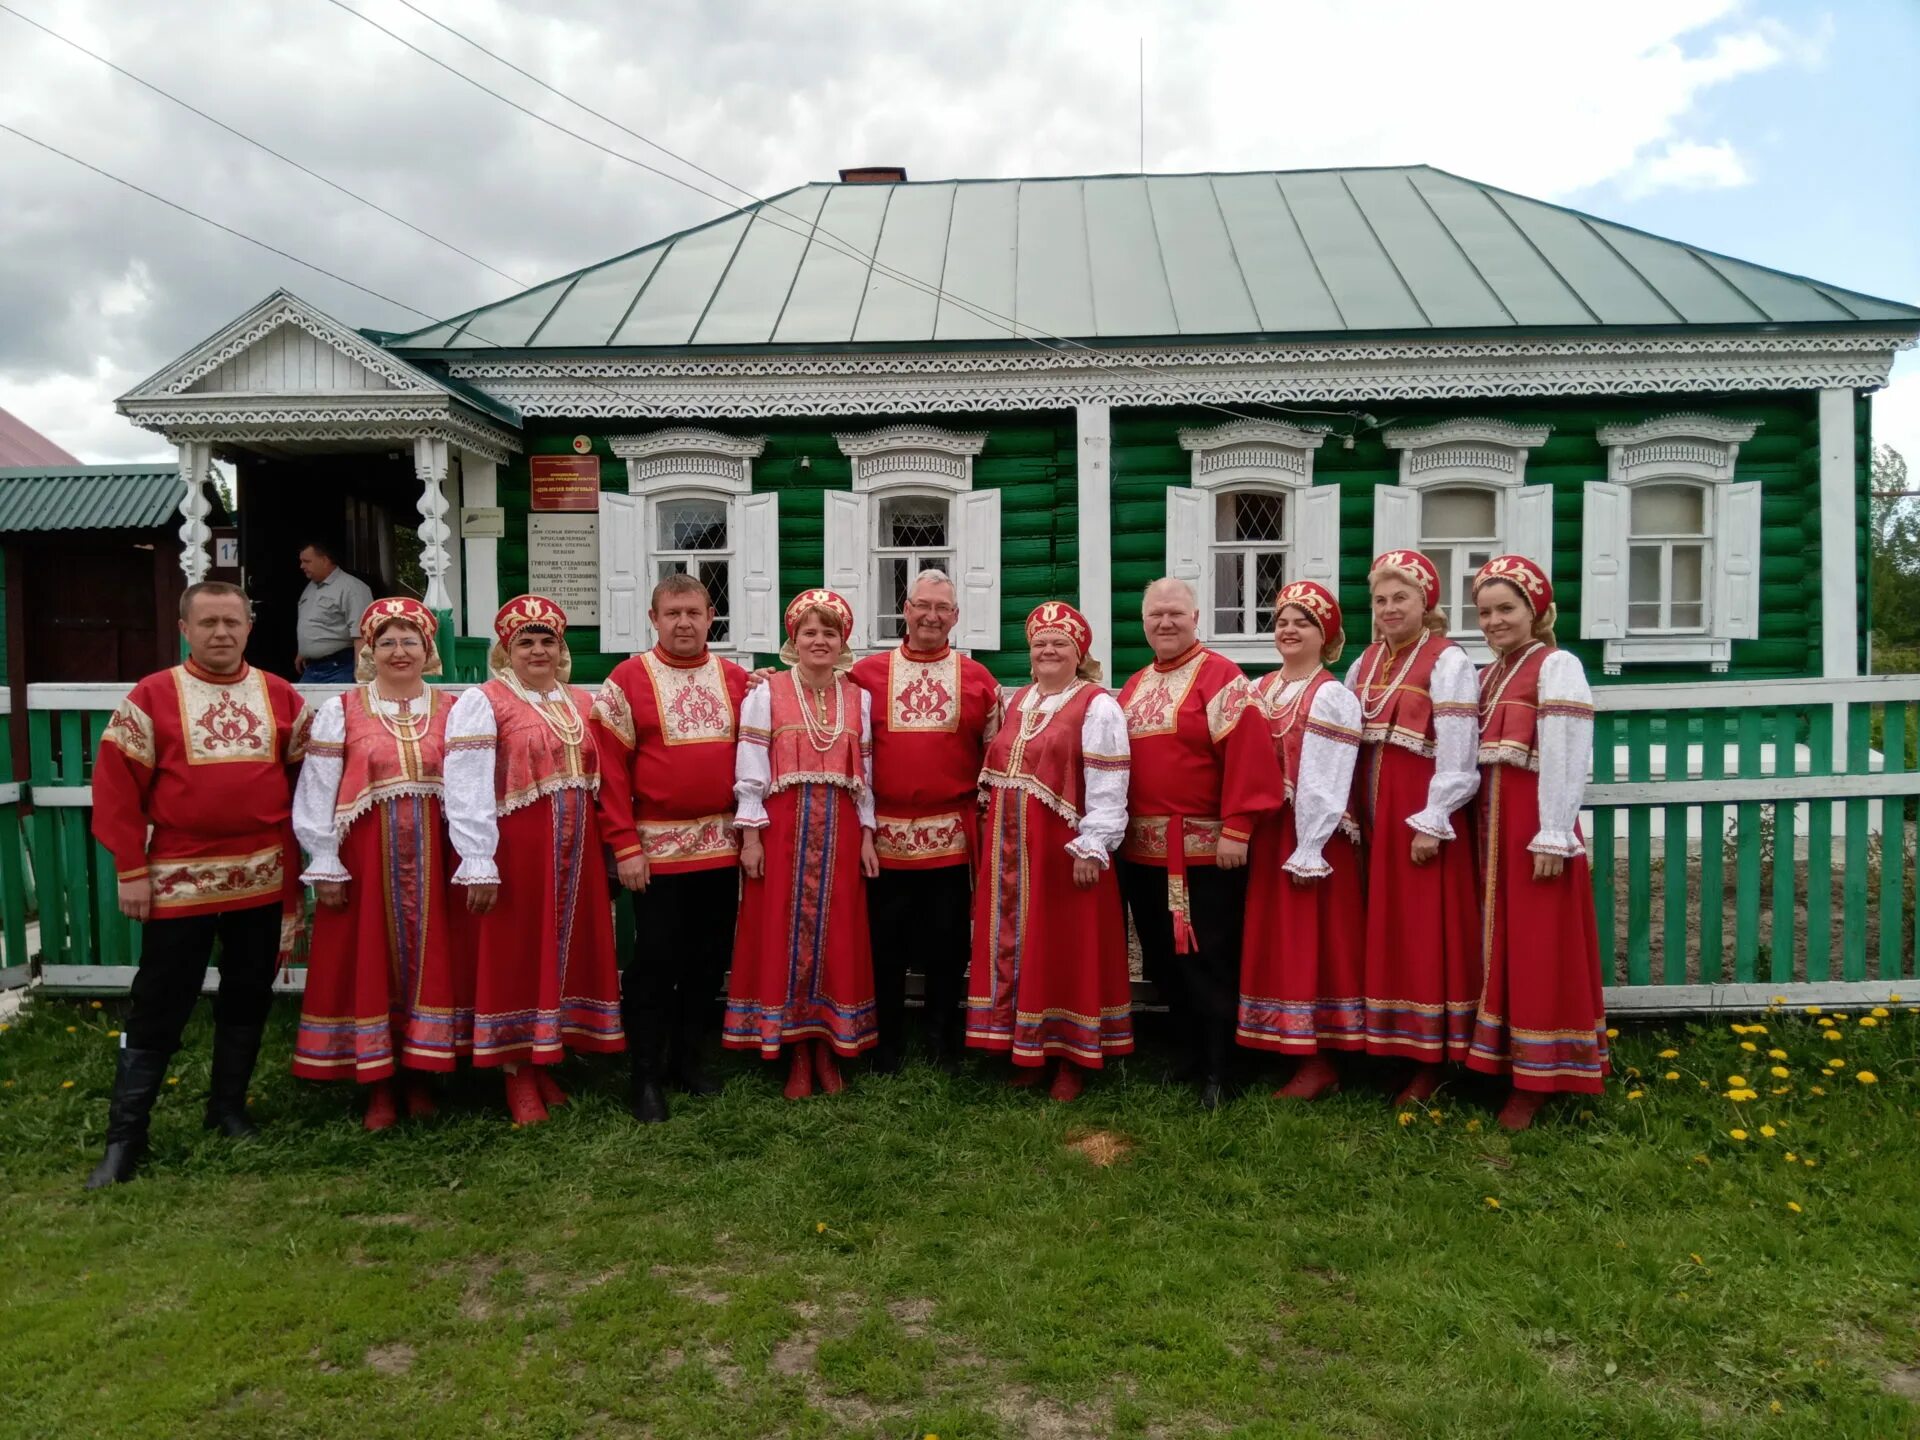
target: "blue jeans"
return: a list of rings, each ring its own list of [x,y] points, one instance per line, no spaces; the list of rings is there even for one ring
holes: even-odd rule
[[[351,648],[317,660],[309,660],[298,678],[300,683],[323,684],[354,684],[354,658]]]

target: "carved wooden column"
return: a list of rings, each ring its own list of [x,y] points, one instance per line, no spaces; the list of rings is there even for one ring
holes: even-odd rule
[[[440,616],[441,633],[450,643],[454,632],[451,611],[451,599],[445,584],[445,577],[451,565],[451,556],[447,546],[452,532],[445,519],[449,506],[443,490],[449,467],[448,443],[444,438],[416,437],[414,444],[416,473],[423,486],[418,508],[423,520],[418,532],[422,543],[421,568],[428,581],[424,603]]]
[[[188,584],[197,584],[205,579],[213,561],[210,550],[211,531],[206,519],[213,509],[206,488],[211,472],[211,443],[199,440],[178,441],[179,472],[185,489],[178,509],[184,520],[178,532],[182,545],[179,564]]]

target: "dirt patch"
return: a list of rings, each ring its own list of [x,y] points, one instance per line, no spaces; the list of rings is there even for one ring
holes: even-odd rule
[[[480,1322],[491,1319],[496,1310],[488,1294],[492,1279],[503,1267],[497,1259],[477,1258],[467,1267],[462,1296],[458,1308],[462,1317],[470,1321]]]
[[[916,1338],[924,1336],[936,1307],[932,1300],[923,1298],[890,1302],[887,1307],[890,1315],[906,1335]]]
[[[343,1367],[327,1359],[323,1350],[316,1346],[308,1352],[308,1359],[314,1362],[315,1367],[320,1373],[334,1375],[344,1373]]]
[[[800,1335],[788,1338],[776,1344],[769,1358],[769,1366],[775,1373],[788,1376],[809,1375],[813,1372],[818,1356],[819,1338],[810,1332],[805,1332]]]
[[[1065,1143],[1066,1148],[1082,1155],[1097,1167],[1107,1167],[1126,1159],[1135,1148],[1135,1142],[1124,1136],[1106,1131],[1091,1131],[1069,1135]]]
[[[1069,1407],[1017,1385],[1004,1388],[990,1406],[992,1413],[1006,1426],[1008,1433],[1029,1440],[1101,1440],[1111,1429],[1111,1405],[1105,1402]]]
[[[418,1216],[407,1213],[379,1214],[357,1215],[348,1217],[352,1222],[375,1227],[401,1227],[424,1228],[424,1223]]]
[[[372,1347],[366,1351],[364,1359],[368,1367],[383,1375],[404,1375],[410,1371],[416,1358],[416,1353],[413,1347],[401,1341]]]
[[[816,1320],[821,1313],[819,1305],[811,1301],[801,1300],[792,1302],[790,1307],[796,1316],[804,1321],[810,1322]]]
[[[1889,1393],[1912,1402],[1920,1403],[1920,1367],[1908,1367],[1889,1371],[1881,1377],[1882,1387]]]
[[[678,1271],[668,1266],[656,1264],[650,1268],[650,1275],[665,1282],[671,1291],[685,1299],[711,1306],[721,1306],[730,1303],[730,1294],[707,1283],[707,1278],[721,1272],[710,1266],[683,1271]]]

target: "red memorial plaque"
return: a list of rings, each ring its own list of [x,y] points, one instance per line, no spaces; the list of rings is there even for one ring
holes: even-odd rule
[[[532,511],[596,512],[599,507],[600,481],[600,461],[598,456],[530,456],[531,506]]]

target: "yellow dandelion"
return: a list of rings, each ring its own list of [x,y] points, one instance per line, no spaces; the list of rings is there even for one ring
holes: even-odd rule
[[[4,1033],[12,1027],[7,1023],[0,1023],[0,1033]]]
[[[1773,1048],[1768,1050],[1767,1054],[1769,1058],[1778,1061],[1785,1061],[1788,1057],[1788,1053],[1783,1049],[1777,1048]]]
[[[1784,1413],[1784,1405],[1778,1400],[1774,1400],[1769,1402],[1769,1410],[1771,1414],[1778,1415]],[[1789,1202],[1789,1207],[1797,1213],[1800,1207]]]
[[[1732,1034],[1739,1035],[1744,1035],[1747,1031],[1747,1027],[1743,1024],[1737,1023],[1733,1023],[1728,1026]]]
[[[1857,1072],[1855,1077],[1858,1083],[1865,1085],[1872,1085],[1877,1083],[1877,1077],[1873,1072],[1862,1070]]]
[[[1781,1006],[1787,1004],[1787,997],[1783,995],[1775,995],[1770,999],[1770,1004],[1774,1006]]]
[[[1872,1016],[1867,1016],[1860,1019],[1858,1023],[1861,1028],[1873,1028],[1878,1026],[1878,1020]]]
[[[1469,1133],[1477,1133],[1482,1127],[1482,1123],[1480,1119],[1476,1117],[1468,1120],[1464,1128]]]
[[[97,1000],[90,1002],[90,1008],[97,1011],[103,1009],[103,1002]]]
[[[1670,1059],[1677,1058],[1680,1052],[1672,1047],[1659,1052],[1659,1058],[1666,1059]]]
[[[1851,1018],[1846,1012],[1835,1012],[1833,1019],[1836,1024],[1844,1024]]]
[[[1871,1017],[1876,1018],[1887,1018],[1890,1012],[1884,1007],[1876,1006],[1870,1012]]]
[[[1397,1116],[1398,1122],[1402,1127],[1406,1127],[1412,1123],[1414,1117],[1411,1111],[1402,1111]]]
[[[1804,1008],[1804,1013],[1810,1016],[1819,1016],[1823,1013],[1820,1007],[1813,1005],[1809,1005]]]
[[[1784,1155],[1784,1159],[1786,1163],[1797,1163],[1798,1158],[1795,1152],[1787,1151]]]
[[[1626,1098],[1630,1100],[1637,1100],[1642,1098],[1644,1093],[1642,1090],[1636,1089],[1627,1092]]]
[[[1711,1164],[1710,1157],[1705,1154],[1696,1154],[1693,1158],[1693,1163],[1706,1166]]]
[[[1730,1086],[1738,1088],[1745,1087],[1748,1083],[1746,1077],[1738,1074],[1728,1075],[1726,1083]]]
[[[1803,1213],[1803,1209],[1799,1203],[1792,1201],[1788,1201],[1787,1208],[1793,1213],[1798,1214]]]
[[[168,1076],[165,1082],[169,1085],[179,1085],[179,1077],[175,1076]]]
[[[1791,1086],[1774,1087],[1770,1092],[1773,1096],[1779,1096],[1788,1094],[1791,1090]]]
[[[1701,1080],[1698,1082],[1699,1088],[1706,1089],[1710,1088],[1709,1083],[1705,1080]]]
[[[1625,1070],[1625,1075],[1629,1078],[1639,1078],[1642,1072],[1636,1067],[1632,1066],[1628,1066]]]
[[[73,1088],[75,1084],[75,1081],[69,1079],[62,1082],[60,1088],[64,1090]]]
[[[1444,1112],[1435,1111],[1431,1113],[1431,1119],[1434,1124],[1439,1125],[1444,1122]]]
[[[1787,1067],[1776,1065],[1769,1068],[1769,1074],[1775,1078],[1787,1078],[1791,1072]]]
[[[1890,1003],[1898,1003],[1902,1000],[1902,996],[1898,993],[1890,993],[1888,999]]]
[[[825,1233],[828,1227],[825,1222],[816,1222],[816,1234]]]
[[[1679,1072],[1675,1071],[1668,1071],[1664,1073],[1662,1078],[1667,1081],[1673,1081],[1680,1078]]]
[[[1827,1093],[1822,1086],[1815,1085],[1809,1088],[1809,1093],[1815,1096],[1823,1096]]]
[[[1808,1168],[1814,1168],[1817,1162],[1812,1157],[1802,1158],[1801,1164]]]
[[[1611,1039],[1618,1038],[1620,1032],[1617,1028],[1609,1027],[1604,1031],[1606,1038]]]
[[[1760,1128],[1760,1134],[1765,1138],[1773,1138],[1777,1133],[1776,1128],[1770,1124],[1763,1124]]]
[[[1746,1130],[1738,1128],[1729,1130],[1728,1134],[1736,1141],[1744,1142],[1749,1138]]]
[[[1844,1040],[1844,1035],[1837,1029],[1831,1029],[1823,1032],[1825,1038],[1831,1041],[1840,1041]]]
[[[70,1025],[66,1027],[66,1033],[77,1033],[77,1026]]]
[[[1765,1025],[1756,1023],[1747,1027],[1747,1034],[1767,1035],[1769,1032]]]
[[[1490,1196],[1486,1196],[1483,1201],[1487,1208],[1495,1210],[1501,1209],[1501,1203],[1496,1197]]]
[[[121,1034],[120,1030],[115,1029],[107,1031],[107,1038],[118,1038]]]
[[[1689,1258],[1697,1265],[1704,1267],[1706,1263],[1701,1255],[1697,1253],[1691,1253]]]
[[[1831,1017],[1821,1016],[1818,1022],[1819,1025],[1824,1028],[1833,1026],[1835,1022]]]
[[[1751,1053],[1757,1052],[1758,1048],[1754,1042],[1750,1041],[1742,1041],[1740,1047],[1743,1051]]]
[[[7,1079],[1,1088],[14,1088],[15,1081],[11,1079]]]

